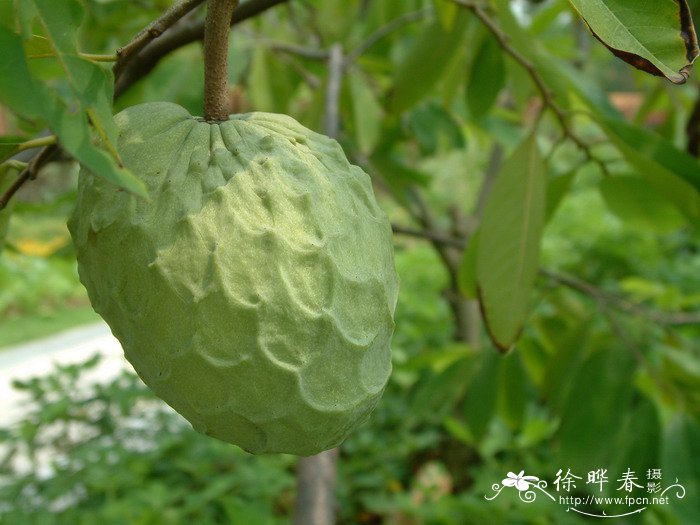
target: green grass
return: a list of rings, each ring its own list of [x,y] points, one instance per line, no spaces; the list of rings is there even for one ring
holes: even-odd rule
[[[30,315],[0,320],[0,350],[10,346],[28,342],[74,327],[97,321],[101,318],[88,306],[75,308],[57,310],[45,315]]]

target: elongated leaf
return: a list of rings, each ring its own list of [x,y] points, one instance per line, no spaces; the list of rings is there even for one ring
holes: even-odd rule
[[[33,22],[36,16],[36,11],[33,2],[22,0],[15,0],[13,3],[14,5],[16,21],[21,33],[23,40],[29,40],[32,35],[32,28]],[[8,27],[13,26],[10,23]]]
[[[662,427],[657,409],[651,401],[642,397],[626,414],[626,427],[622,432],[618,441],[622,446],[616,447],[619,451],[610,466],[617,472],[623,472],[627,469],[640,473],[653,468],[659,468],[659,464],[661,448],[661,431]]]
[[[44,112],[41,90],[31,75],[26,61],[21,37],[4,26],[0,26],[0,103],[22,116],[31,119],[40,117]]]
[[[641,128],[635,127],[623,121],[598,116],[599,121],[611,140],[619,149],[631,166],[635,168],[636,174],[645,180],[648,184],[676,206],[693,224],[700,225],[700,164],[692,157],[661,137]]]
[[[652,0],[631,2],[627,0],[569,0],[585,21],[593,34],[598,39],[617,56],[637,68],[655,75],[664,76],[674,83],[682,83],[687,80],[692,64],[700,52],[690,11],[685,0]]]
[[[700,225],[700,165],[696,159],[655,133],[632,125],[623,120],[620,114],[611,107],[602,90],[591,83],[581,74],[560,62],[553,61],[561,77],[590,109],[592,115],[641,178],[673,204],[694,224]]]
[[[570,387],[571,391],[561,412],[562,419],[559,434],[560,443],[559,462],[574,470],[584,471],[592,465],[611,465],[613,460],[625,445],[621,444],[617,447],[611,444],[619,443],[620,434],[624,429],[625,417],[623,407],[627,407],[633,391],[632,375],[635,369],[632,355],[614,346],[610,348],[599,349],[585,361],[573,380]]]
[[[499,368],[499,377],[498,406],[499,412],[504,421],[514,430],[521,430],[525,417],[525,412],[528,399],[527,393],[529,388],[529,384],[522,360],[521,354],[517,352],[513,352],[500,359]]]
[[[383,111],[366,79],[361,73],[350,75],[349,79],[354,117],[355,131],[356,139],[361,151],[366,154],[370,154],[374,149],[380,139]]]
[[[686,490],[684,504],[678,506],[679,523],[700,523],[700,422],[691,415],[684,412],[675,414],[668,425],[666,425],[662,442],[662,459],[661,466],[665,472],[670,472],[681,481]]]
[[[26,54],[29,59],[41,57],[54,56],[54,50],[49,40],[45,37],[38,35],[32,35],[32,37],[24,43],[25,50]]]
[[[112,116],[112,80],[110,71],[78,56],[77,41],[77,32],[83,17],[83,8],[77,0],[34,0],[40,22],[44,28],[50,45],[64,70],[74,96],[83,111],[90,113],[90,119],[105,144],[106,149],[112,153],[116,162],[119,162],[115,147],[117,131]]]
[[[476,55],[469,74],[469,79],[466,88],[466,98],[468,107],[472,116],[477,119],[488,113],[495,103],[500,92],[505,85],[506,73],[502,50],[494,38],[490,35],[485,35],[476,51]]]
[[[533,64],[538,73],[543,79],[547,87],[557,95],[557,103],[565,109],[570,106],[569,93],[570,87],[557,69],[556,60],[536,35],[532,35],[531,28],[524,28],[517,17],[513,13],[511,0],[494,0],[494,6],[497,10],[498,18],[502,29],[507,36],[509,43]],[[510,61],[510,65],[514,69],[508,71],[511,89],[516,92],[528,89],[523,102],[530,99],[531,94],[536,92],[535,87],[527,74],[520,65]]]
[[[544,164],[537,146],[535,136],[531,136],[520,145],[504,165],[495,182],[485,208],[480,230],[477,264],[477,282],[482,311],[491,338],[499,349],[507,350],[517,341],[529,313],[531,297],[538,268],[539,251],[546,210],[546,181]]]
[[[417,141],[422,153],[428,155],[433,155],[440,150],[445,150],[464,147],[465,143],[463,132],[459,124],[450,113],[437,103],[430,102],[426,104],[422,104],[413,110],[408,117],[408,125],[411,134]]]
[[[444,29],[448,31],[452,29],[457,18],[460,8],[457,4],[450,0],[434,0],[435,8],[438,18]]]
[[[474,371],[464,397],[464,416],[465,422],[472,436],[479,442],[487,432],[489,424],[494,416],[498,397],[498,386],[499,358],[494,352],[484,352],[478,358],[478,368]]]
[[[628,177],[608,177],[601,181],[600,186],[601,194],[608,207],[615,215],[628,224],[661,234],[672,232],[686,223],[680,211],[645,181],[638,177],[630,176]]]
[[[146,196],[145,185],[130,172],[121,166],[115,145],[117,133],[112,116],[112,79],[110,71],[79,57],[77,47],[77,30],[83,14],[81,5],[75,0],[34,0],[32,9],[26,9],[26,18],[30,19],[36,14],[44,29],[47,41],[65,71],[73,96],[67,100],[59,98],[55,90],[49,90],[33,78],[26,63],[25,50],[20,36],[0,27],[0,101],[21,115],[30,118],[43,117],[57,136],[61,147],[96,175],[139,195]],[[91,141],[92,131],[90,124],[95,128],[107,151],[97,148]]]
[[[0,139],[0,163],[1,163],[9,159],[19,152],[20,146],[25,140],[23,137],[15,136],[2,136]]]
[[[392,92],[391,108],[393,112],[399,113],[409,108],[422,99],[439,80],[448,68],[453,57],[460,47],[468,20],[465,10],[460,10],[450,30],[446,30],[440,21],[436,20],[428,26],[405,58],[397,67]]]
[[[126,169],[115,164],[114,159],[105,151],[94,146],[89,139],[91,131],[85,114],[72,112],[56,99],[49,118],[52,129],[60,139],[61,147],[95,175],[99,176],[118,186],[143,197],[148,196],[145,184],[132,173]]]
[[[549,222],[556,212],[559,206],[569,190],[577,172],[575,169],[564,174],[550,177],[548,181],[547,189],[546,204],[545,222]]]
[[[468,298],[476,299],[478,296],[476,271],[477,265],[479,238],[479,231],[476,231],[471,237],[467,246],[463,254],[459,269],[459,287],[461,294]]]

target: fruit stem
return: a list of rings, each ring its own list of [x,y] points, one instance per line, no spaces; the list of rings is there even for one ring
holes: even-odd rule
[[[205,77],[204,119],[209,122],[219,122],[228,120],[228,41],[232,16],[234,10],[238,4],[238,0],[209,0],[208,3],[205,24],[204,47]]]

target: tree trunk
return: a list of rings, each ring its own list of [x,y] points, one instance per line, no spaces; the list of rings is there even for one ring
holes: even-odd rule
[[[338,449],[335,448],[310,457],[300,458],[297,467],[297,496],[293,525],[333,525],[335,521],[336,508],[335,495]]]

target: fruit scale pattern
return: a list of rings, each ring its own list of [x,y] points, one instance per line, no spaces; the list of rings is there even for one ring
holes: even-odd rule
[[[338,445],[377,405],[391,372],[390,343],[399,284],[394,265],[390,223],[376,202],[368,175],[348,162],[338,142],[311,131],[288,116],[264,113],[233,115],[229,121],[208,124],[175,104],[161,102],[130,107],[114,117],[119,131],[118,149],[126,166],[147,184],[150,200],[136,197],[89,173],[81,171],[77,207],[68,224],[77,250],[80,276],[95,310],[107,321],[142,380],[202,433],[230,442],[252,453],[282,452],[308,456]]]

